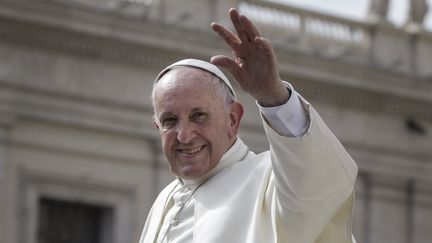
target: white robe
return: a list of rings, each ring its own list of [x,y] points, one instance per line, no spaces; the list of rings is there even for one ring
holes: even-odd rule
[[[352,243],[351,232],[354,182],[357,174],[357,167],[352,159],[315,111],[306,101],[302,100],[310,119],[310,126],[307,134],[300,138],[293,138],[281,136],[275,132],[264,121],[264,126],[270,145],[270,151],[256,155],[250,151],[244,157],[247,147],[239,140],[240,145],[227,159],[235,162],[219,171],[205,182],[194,194],[193,243],[266,243],[275,242],[298,243]],[[166,213],[171,205],[173,192],[179,181],[174,181],[163,190],[156,200],[149,214],[139,243],[153,243],[159,233]]]

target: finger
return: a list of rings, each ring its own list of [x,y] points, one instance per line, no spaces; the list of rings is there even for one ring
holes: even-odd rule
[[[240,23],[242,24],[243,28],[243,29],[250,40],[254,40],[256,38],[254,37],[259,37],[261,36],[258,30],[254,24],[244,15],[240,15],[239,20],[240,18]]]
[[[261,37],[256,37],[254,40],[256,44],[257,44],[259,48],[265,50],[265,52],[273,52],[273,48],[271,43],[268,39]]]
[[[229,30],[223,26],[217,23],[212,23],[211,26],[214,31],[230,46],[233,51],[237,48],[240,43],[240,41],[238,37],[233,33]]]
[[[238,67],[236,61],[226,56],[222,55],[216,55],[218,56],[213,56],[210,61],[212,64],[216,65],[225,69],[235,78],[236,78],[238,71]]]
[[[239,39],[243,42],[249,42],[254,39],[249,39],[249,37],[244,30],[242,24],[240,23],[239,14],[237,10],[233,8],[232,7],[229,11],[231,21],[237,33]]]

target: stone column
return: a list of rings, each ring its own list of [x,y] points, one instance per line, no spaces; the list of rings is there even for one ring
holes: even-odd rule
[[[424,20],[425,17],[428,11],[428,6],[426,0],[410,0],[408,17],[405,26],[406,27],[408,31],[416,32],[421,30]]]
[[[369,6],[369,10],[367,18],[370,22],[375,24],[384,23],[388,23],[387,17],[389,6],[389,0],[371,0]]]

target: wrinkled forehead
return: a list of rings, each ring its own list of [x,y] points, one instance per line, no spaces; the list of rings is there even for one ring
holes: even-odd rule
[[[154,89],[173,87],[181,88],[182,87],[198,88],[198,87],[203,85],[207,87],[211,84],[211,81],[215,78],[214,74],[206,71],[199,68],[183,66],[179,66],[172,69],[166,72],[154,85]]]
[[[188,67],[180,67],[172,70],[162,77],[159,82],[155,83],[153,97],[153,103],[155,114],[167,112],[178,112],[182,111],[186,113],[194,109],[215,109],[219,107],[224,107],[224,99],[217,90],[215,82],[211,81],[216,77],[214,75],[205,71],[199,69]]]
[[[222,96],[217,92],[216,83],[212,80],[216,77],[212,74],[203,70],[191,67],[178,67],[165,74],[158,82],[154,84],[152,97],[153,99],[153,105],[156,106],[172,101],[177,102],[183,101],[187,99],[192,100],[193,97],[197,96],[206,96],[209,98],[217,97],[222,100]],[[219,83],[219,80],[215,81]]]

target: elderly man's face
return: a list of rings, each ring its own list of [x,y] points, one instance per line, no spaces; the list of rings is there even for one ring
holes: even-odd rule
[[[171,171],[176,175],[185,179],[193,179],[198,178],[216,166],[222,156],[234,142],[236,138],[239,124],[243,111],[240,103],[234,103],[227,109],[222,98],[218,96],[213,85],[210,81],[213,77],[210,73],[196,68],[182,67],[171,71],[163,76],[155,86],[154,100],[155,112],[155,124],[160,133],[164,152],[170,164]]]

